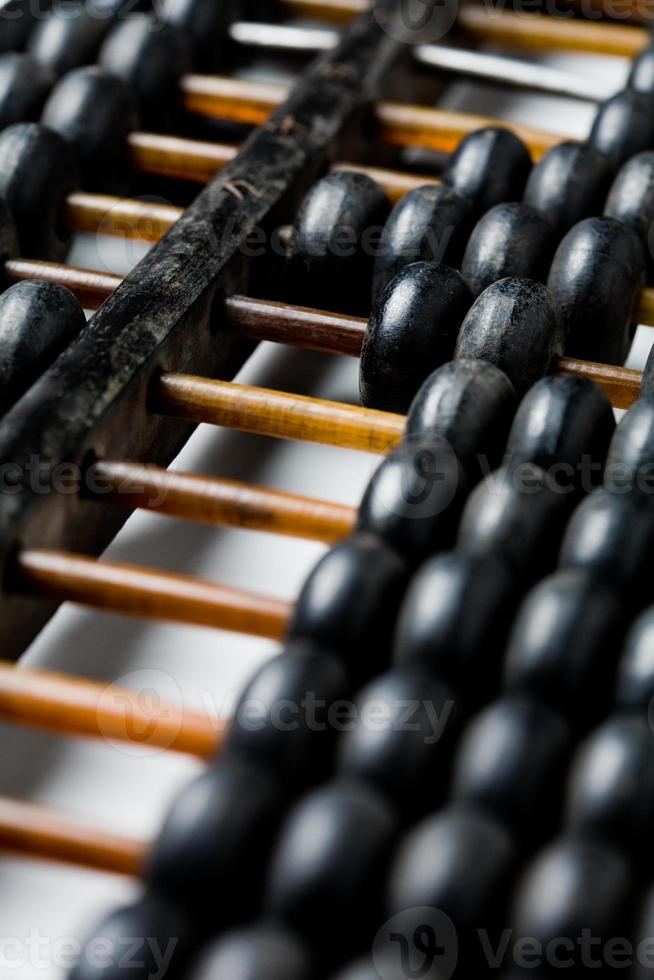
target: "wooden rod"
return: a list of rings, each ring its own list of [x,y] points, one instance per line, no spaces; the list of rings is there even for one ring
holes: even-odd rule
[[[228,145],[158,134],[139,132],[133,132],[128,137],[128,146],[132,164],[136,170],[145,173],[161,175],[179,179],[191,180],[201,183],[207,183],[225,166],[234,159],[238,151],[237,147]]]
[[[479,40],[525,50],[551,51],[558,49],[590,54],[604,54],[632,58],[649,43],[649,32],[644,28],[565,17],[548,16],[537,13],[493,9],[492,5],[483,3],[462,3],[458,12],[457,25]],[[333,23],[346,23],[367,10],[370,0],[279,0],[282,11],[291,17],[307,17]],[[644,19],[650,11],[636,0],[632,5],[634,16]],[[612,5],[607,2],[602,5],[610,17]],[[624,16],[622,3],[620,14]]]
[[[374,108],[374,115],[379,128],[375,135],[383,141],[394,145],[414,147],[419,146],[449,152],[468,134],[484,126],[502,126],[509,128],[524,140],[536,160],[549,149],[569,137],[494,118],[395,102],[380,102]],[[257,125],[265,122],[272,111],[282,103],[288,94],[288,87],[218,76],[188,75],[181,82],[185,107],[190,111],[243,123]]]
[[[173,224],[181,217],[183,210],[177,207],[149,202],[137,199],[122,198],[106,195],[75,192],[66,198],[66,219],[71,228],[79,232],[108,235],[154,243],[158,242]]]
[[[122,283],[122,277],[116,275],[40,260],[27,260],[18,258],[6,261],[3,269],[4,279],[9,285],[26,280],[43,280],[65,286],[74,294],[85,309],[97,309],[115,290]]]
[[[0,660],[0,720],[14,724],[25,725],[54,733],[125,742],[154,749],[161,748],[204,758],[212,758],[221,746],[226,729],[224,721],[186,710],[172,703],[158,703],[155,712],[146,708],[138,691],[41,670],[27,669]]]
[[[50,550],[25,550],[18,554],[9,586],[17,591],[56,602],[69,601],[122,614],[206,626],[279,640],[283,637],[291,609],[290,603],[234,588],[214,584],[188,576],[172,574],[142,567],[97,560],[66,552]]]
[[[6,797],[0,797],[0,849],[23,856],[79,866],[90,869],[132,876],[141,875],[149,846],[143,842],[90,828],[51,808]]]
[[[588,378],[598,384],[606,394],[613,407],[621,409],[628,409],[639,398],[642,379],[642,373],[622,366],[600,364],[567,357],[558,358],[558,370],[565,374],[571,374]]]
[[[201,523],[224,525],[274,533],[332,543],[348,534],[353,527],[357,512],[353,508],[316,499],[255,486],[233,480],[219,479],[171,471],[154,466],[126,461],[101,460],[93,465],[90,476],[98,491],[98,500],[108,500],[131,509],[137,507]]]
[[[153,411],[198,422],[205,422],[265,436],[314,442],[374,453],[384,453],[401,440],[405,424],[405,416],[325,400],[176,373],[165,373],[156,378],[151,391],[151,403]]]

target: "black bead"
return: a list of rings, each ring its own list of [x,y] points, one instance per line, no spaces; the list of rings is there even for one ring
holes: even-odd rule
[[[623,363],[629,351],[634,331],[632,312],[636,297],[644,281],[645,266],[643,249],[636,232],[612,218],[594,217],[580,222],[564,237],[555,254],[547,284],[560,310],[565,333],[565,349],[567,355],[608,363]]]
[[[339,656],[355,683],[359,684],[384,668],[390,658],[390,648],[396,615],[405,590],[408,573],[406,564],[395,551],[371,535],[355,535],[336,544],[316,565],[306,580],[297,600],[288,630],[288,639],[304,639],[315,643]]]
[[[270,924],[257,924],[229,932],[201,948],[185,975],[185,980],[309,980],[315,975],[309,954],[297,937]]]
[[[654,607],[649,607],[636,618],[627,634],[623,651],[619,661],[615,692],[616,707],[621,710],[637,712],[654,723]]]
[[[264,899],[265,911],[301,934],[320,954],[322,963],[338,961],[367,946],[380,919],[382,876],[397,829],[395,813],[382,797],[360,784],[342,781],[329,784],[300,799],[285,820],[273,854]]]
[[[81,306],[69,290],[56,284],[33,280],[26,280],[11,287],[0,296],[0,413],[5,412],[40,376],[62,350],[69,344],[85,325],[85,317]]]
[[[413,438],[429,434],[446,440],[466,469],[471,481],[476,482],[486,467],[486,473],[498,464],[504,451],[507,435],[518,404],[515,389],[504,372],[489,362],[470,359],[460,359],[450,362],[437,369],[424,382],[410,406],[406,426],[406,438]]]
[[[492,556],[476,557],[453,551],[432,558],[425,562],[411,579],[398,618],[395,636],[394,655],[395,662],[402,665],[415,664],[428,668],[432,675],[452,685],[469,706],[488,699],[496,687],[508,624],[515,605],[513,581],[506,566]]]
[[[67,5],[54,12],[49,16],[39,20],[30,35],[26,50],[34,59],[47,67],[57,76],[62,76],[74,69],[94,62],[101,44],[115,19],[112,7],[101,1],[87,0],[77,6]]]
[[[181,977],[191,945],[190,927],[175,906],[148,894],[140,901],[112,912],[99,923],[83,947],[79,961],[69,974],[70,980],[150,980],[154,976],[171,980]]]
[[[630,408],[620,420],[610,444],[605,467],[605,484],[614,490],[629,489],[638,490],[650,495],[654,489],[654,395],[642,395]]]
[[[451,358],[458,332],[472,301],[470,291],[461,274],[445,264],[435,265],[429,262],[417,262],[404,267],[385,289],[372,311],[365,333],[360,360],[360,392],[362,405],[405,414],[421,384],[433,370]]]
[[[459,144],[443,174],[443,182],[454,189],[470,203],[474,215],[478,217],[494,205],[504,201],[520,199],[531,167],[531,159],[525,144],[511,131],[498,127],[486,127],[467,135]]]
[[[464,732],[453,763],[452,800],[482,810],[509,827],[519,839],[530,842],[543,839],[553,829],[561,798],[556,786],[561,784],[571,742],[571,729],[557,713],[533,700],[520,697],[509,697],[494,702],[471,721]]]
[[[646,718],[632,716],[612,717],[591,734],[577,752],[570,771],[567,793],[566,824],[571,832],[604,841],[632,855],[645,875],[650,876],[653,861],[648,860],[649,840],[654,813],[654,734]]]
[[[340,737],[337,772],[342,776],[360,781],[395,803],[407,820],[432,809],[443,796],[447,781],[449,752],[457,726],[456,704],[452,693],[423,668],[411,665],[393,669],[369,683],[360,693],[355,701],[352,721]]]
[[[552,375],[538,381],[527,393],[520,404],[509,435],[506,450],[509,461],[529,461],[543,467],[564,491],[572,493],[582,490],[587,493],[600,483],[610,441],[615,429],[615,420],[610,402],[601,389],[588,379],[576,376]]]
[[[610,159],[615,168],[619,167],[629,158],[640,152],[654,147],[654,98],[629,88],[620,92],[603,103],[599,109],[587,140]]]
[[[257,911],[260,887],[265,871],[265,863],[286,801],[285,788],[261,770],[233,759],[224,761],[194,780],[182,790],[173,804],[151,849],[144,877],[149,890],[177,903],[188,912],[195,927],[201,932],[211,933],[231,921],[237,921]]]
[[[605,714],[610,705],[623,615],[619,598],[609,587],[583,571],[565,570],[556,572],[536,584],[526,597],[514,621],[506,654],[503,685],[509,693],[531,696],[560,712],[578,729],[584,729]]]
[[[272,773],[287,786],[289,792],[294,792],[326,777],[333,759],[335,730],[329,720],[329,710],[334,702],[347,697],[350,689],[343,666],[332,656],[307,644],[297,644],[264,664],[247,685],[233,712],[222,753],[223,757],[241,757]]]
[[[237,20],[240,12],[238,3],[217,3],[213,0],[164,0],[159,16],[162,23],[170,25],[187,35],[192,45],[193,66],[195,70],[215,70],[220,68],[222,61],[224,68],[225,44],[230,20]]]
[[[501,905],[516,855],[516,848],[508,831],[500,824],[478,811],[452,806],[422,821],[403,838],[393,860],[388,880],[387,914],[391,915],[412,910],[435,909],[451,918],[460,940],[472,939],[473,930],[488,925],[495,912]],[[465,944],[460,946],[460,952],[465,953]]]
[[[138,116],[135,102],[125,82],[94,66],[74,70],[62,78],[54,88],[45,106],[42,116],[43,123],[60,134],[72,146],[79,164],[83,187],[115,194],[126,190],[132,178],[128,154],[127,137],[138,125]]]
[[[568,511],[566,495],[561,494],[551,483],[543,470],[531,463],[515,467],[503,467],[488,476],[473,490],[463,511],[458,534],[457,547],[467,554],[493,557],[506,562],[516,577],[516,587],[528,588],[529,584],[548,572],[553,565]]]
[[[457,358],[476,358],[491,362],[506,373],[519,395],[523,395],[531,385],[548,372],[554,358],[563,352],[564,336],[556,302],[547,288],[542,284],[530,279],[506,278],[488,287],[474,302],[463,323],[456,343],[455,354]]]
[[[581,943],[584,934],[592,936],[596,943],[601,939],[601,948],[609,940],[621,935],[622,917],[631,883],[628,866],[621,855],[609,848],[582,838],[560,838],[540,852],[527,868],[520,881],[514,901],[513,941],[527,938],[541,944],[542,954],[549,962],[552,977],[561,975],[561,961],[565,961],[571,975],[578,976],[582,969],[584,948]],[[590,952],[597,958],[599,949],[596,945]]]
[[[164,128],[172,123],[179,98],[179,80],[182,75],[190,71],[191,63],[190,43],[185,33],[171,24],[157,24],[151,15],[144,14],[118,22],[111,30],[103,44],[98,57],[98,62],[102,70],[121,79],[130,88],[138,103],[139,114],[144,124],[156,128]]]
[[[47,67],[40,64],[27,54],[11,52],[0,55],[0,130],[14,123],[33,121],[39,118],[45,100],[54,82],[55,77]]]
[[[455,268],[459,267],[470,226],[470,207],[467,201],[452,189],[443,185],[428,185],[411,190],[403,196],[393,208],[384,228],[380,250],[375,262],[374,273],[373,298],[378,300],[387,285],[406,265],[420,261],[443,262]]]
[[[0,15],[0,22],[2,26],[0,33],[0,52],[14,52],[22,50],[35,22],[35,6],[32,0],[8,0],[2,7]]]
[[[631,68],[627,83],[628,87],[647,95],[654,95],[654,46],[650,44],[641,51],[634,59],[631,64]]]
[[[583,569],[622,593],[625,601],[632,607],[637,607],[650,593],[651,574],[654,569],[654,512],[650,501],[637,494],[612,493],[603,487],[595,491],[576,508],[569,523],[561,546],[560,567]]]
[[[65,198],[78,187],[78,177],[74,157],[66,141],[46,127],[36,123],[11,125],[0,134],[0,195],[4,197],[16,222],[21,256],[58,261],[64,259],[70,243],[71,233],[65,222]]]
[[[576,223],[589,215],[600,211],[614,172],[611,162],[607,156],[589,143],[563,142],[550,149],[532,169],[525,188],[524,201],[545,214],[553,225],[557,236],[562,236]]]
[[[0,197],[0,285],[2,282],[2,268],[7,260],[15,257],[18,250],[18,239],[13,217],[7,204],[3,197]]]
[[[639,237],[646,257],[649,282],[654,274],[654,262],[652,256],[652,247],[654,240],[651,236],[651,231],[654,220],[654,151],[646,151],[635,156],[625,162],[616,176],[607,198],[604,210],[604,215],[618,220],[632,228]]]
[[[455,454],[447,443],[438,438],[424,437],[405,437],[401,444],[388,454],[375,472],[365,492],[358,511],[357,526],[359,531],[374,534],[405,557],[410,566],[415,566],[436,551],[445,549],[452,543],[458,517],[467,492],[467,480]]]
[[[650,350],[646,363],[643,370],[640,392],[641,397],[654,394],[654,345]]]
[[[554,237],[553,228],[547,216],[529,205],[521,202],[505,202],[492,208],[481,217],[472,232],[462,262],[461,271],[475,297],[497,280],[509,277],[526,277],[545,282],[554,250]]]
[[[369,313],[375,248],[379,247],[379,239],[390,208],[388,198],[376,182],[366,175],[354,172],[337,171],[321,179],[304,198],[296,219],[289,252],[288,271],[289,287],[293,300],[315,307],[363,315]]]

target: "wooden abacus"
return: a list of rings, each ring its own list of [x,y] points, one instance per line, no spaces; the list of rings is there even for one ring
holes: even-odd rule
[[[186,791],[198,813],[191,827],[180,797],[154,845],[86,829],[47,808],[0,800],[0,845],[7,851],[145,877],[147,897],[101,928],[184,939],[170,975],[239,979],[325,977],[361,955],[354,977],[369,977],[372,938],[384,921],[399,916],[408,942],[425,923],[413,913],[431,905],[451,921],[461,943],[458,970],[482,970],[471,932],[499,903],[519,933],[548,942],[574,922],[614,935],[652,936],[651,901],[641,922],[624,918],[651,885],[634,860],[654,808],[654,744],[645,715],[654,691],[651,612],[650,579],[654,510],[637,481],[651,470],[654,447],[654,361],[641,373],[623,366],[636,323],[654,326],[648,231],[654,216],[654,54],[637,4],[626,24],[462,6],[444,42],[416,46],[395,0],[278,0],[275,17],[309,17],[327,26],[265,27],[243,3],[214,26],[224,64],[235,50],[323,52],[287,87],[207,73],[207,42],[192,16],[202,3],[179,4],[171,19],[204,74],[156,66],[181,103],[183,124],[234,126],[232,142],[135,129],[125,106],[114,31],[129,31],[116,8],[114,29],[92,34],[101,70],[86,68],[23,15],[0,41],[8,81],[0,102],[1,251],[0,352],[6,359],[6,412],[0,419],[0,719],[60,734],[130,741],[132,734],[99,683],[12,665],[65,600],[133,616],[208,626],[280,641],[286,652],[264,666],[244,696],[259,703],[263,734],[257,740],[236,714],[223,724],[169,705],[146,744],[209,760],[208,772]],[[137,507],[197,522],[306,538],[331,545],[294,603],[157,569],[109,562],[99,557]],[[200,422],[278,438],[303,440],[380,454],[380,464],[359,509],[235,481],[166,470]],[[544,130],[419,104],[443,90],[432,70],[602,103],[586,143]],[[303,727],[285,739],[272,725],[273,701],[316,689],[331,702],[385,699],[392,717],[407,698],[460,709],[436,748],[427,751],[423,716],[412,739],[391,728],[370,743],[359,727],[338,739]],[[234,383],[233,379],[260,340],[360,359],[362,407]],[[626,90],[600,92],[567,74],[474,50],[483,42],[624,56],[636,59]],[[135,237],[154,246],[125,278],[62,263],[71,232]],[[415,216],[432,208],[453,235],[437,261],[402,262],[394,220],[413,194]],[[206,185],[186,208],[109,195],[101,184],[105,154],[118,184],[135,176]],[[77,493],[37,492],[24,478],[36,458],[49,477],[64,464],[78,472]],[[338,264],[330,251],[332,214],[355,228],[354,260]],[[380,218],[392,260],[378,257],[374,272],[359,237]],[[24,332],[16,309],[36,324],[60,315],[68,344]],[[206,919],[209,888],[228,890],[236,911],[217,924]],[[78,309],[63,305],[64,286],[94,315],[75,338]],[[609,752],[618,760],[611,785],[596,787],[593,774]],[[282,246],[251,257],[246,243],[258,231]],[[585,453],[600,473],[589,488],[575,472]],[[558,877],[579,886],[554,900],[542,882]],[[30,57],[62,79],[21,75]],[[414,173],[403,152],[424,150],[424,174]],[[593,729],[590,739],[567,777],[570,751]],[[94,105],[107,126],[79,127]],[[307,836],[318,825],[314,861],[305,861]],[[621,493],[609,486],[611,466],[621,468]],[[630,410],[615,434],[611,407]],[[405,974],[374,961],[382,980]],[[137,717],[139,700],[128,690],[119,693]],[[562,466],[573,474],[567,490],[553,472]],[[334,310],[306,298],[333,294]],[[82,961],[75,978],[97,977]],[[593,193],[577,187],[580,167]],[[556,809],[567,785],[567,811]]]

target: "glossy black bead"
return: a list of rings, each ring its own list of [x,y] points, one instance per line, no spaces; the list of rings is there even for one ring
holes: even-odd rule
[[[578,729],[585,728],[604,715],[610,706],[623,615],[619,598],[607,585],[584,572],[570,569],[555,572],[534,586],[525,598],[513,624],[507,649],[504,671],[504,687],[510,694],[531,696],[561,713]]]
[[[410,665],[395,668],[369,683],[355,699],[352,723],[340,736],[337,772],[342,776],[363,782],[397,805],[406,820],[434,807],[444,794],[447,781],[449,753],[457,726],[456,703],[452,692],[423,668]]]
[[[559,563],[560,567],[582,569],[619,591],[631,607],[636,607],[648,597],[652,572],[654,568],[654,511],[650,501],[637,494],[612,493],[603,487],[595,491],[576,508],[567,527],[562,543]]]
[[[394,661],[402,665],[413,664],[426,667],[433,675],[451,685],[469,706],[487,698],[497,685],[506,632],[515,603],[513,581],[506,565],[491,556],[477,557],[454,551],[431,558],[425,562],[412,577],[398,616],[394,648]]]
[[[543,468],[565,492],[575,493],[581,490],[587,493],[600,483],[610,441],[616,427],[612,407],[604,392],[593,382],[583,377],[557,374],[542,378],[528,391],[519,406],[507,441],[506,454],[511,462],[522,461],[533,462]]]
[[[258,924],[232,931],[202,947],[185,974],[185,980],[310,980],[314,975],[314,968],[309,954],[297,936],[269,924]]]
[[[648,151],[638,154],[625,162],[617,174],[609,192],[604,209],[604,215],[618,220],[632,228],[639,237],[647,260],[648,280],[651,281],[654,272],[652,226],[654,222],[654,151]]]
[[[507,825],[519,839],[530,842],[543,839],[552,830],[560,805],[560,796],[556,786],[561,783],[571,742],[571,729],[561,716],[534,700],[518,696],[504,698],[493,703],[473,719],[465,729],[453,763],[452,800],[483,811]]]
[[[409,409],[406,426],[406,435],[410,438],[431,434],[448,442],[464,466],[471,481],[476,482],[483,471],[495,468],[503,454],[509,429],[517,407],[517,397],[513,386],[504,372],[489,362],[462,358],[450,362],[437,369],[423,383]]]
[[[18,249],[18,237],[12,214],[4,198],[0,196],[0,267],[4,265],[5,261],[16,256]],[[0,283],[2,281],[0,272]]]
[[[341,781],[328,784],[301,799],[285,819],[273,855],[265,891],[264,908],[269,915],[300,933],[320,954],[322,963],[340,960],[367,946],[380,920],[382,878],[397,829],[395,813],[382,797],[359,783]]]
[[[69,290],[56,284],[34,280],[26,280],[11,287],[0,295],[0,412],[5,412],[43,372],[63,349],[69,344],[85,325],[85,317],[81,306]]]
[[[636,618],[628,632],[619,662],[615,690],[615,701],[617,709],[625,711],[634,711],[654,723],[654,607],[649,607]]]
[[[171,24],[157,24],[151,15],[144,14],[120,21],[113,27],[104,42],[98,56],[98,63],[103,71],[122,79],[137,99],[139,114],[143,124],[158,128],[168,126],[174,120],[174,110],[179,100],[179,78],[191,69],[190,43],[185,33]]]
[[[504,467],[492,473],[473,490],[463,511],[460,523],[457,545],[465,554],[494,557],[505,562],[516,577],[516,589],[524,588],[550,570],[553,565],[568,511],[567,498],[554,487],[543,470],[531,463],[513,467]]]
[[[645,268],[643,248],[635,231],[612,218],[594,217],[580,222],[566,235],[556,251],[548,279],[548,286],[560,310],[565,333],[565,349],[567,355],[608,363],[624,363],[633,338],[632,311],[637,294],[644,282]]]
[[[186,911],[197,930],[209,933],[231,921],[238,921],[257,911],[260,889],[270,848],[287,799],[284,786],[263,771],[233,758],[220,763],[184,787],[173,804],[151,849],[144,876],[146,885],[152,892],[178,904]],[[221,893],[229,896],[229,901],[221,901]]]
[[[364,494],[358,511],[357,528],[362,532],[374,534],[400,553],[411,566],[416,566],[433,553],[446,548],[452,543],[458,517],[467,492],[467,481],[463,470],[449,444],[438,438],[424,436],[406,438],[392,452],[387,455],[373,475]]]
[[[654,345],[650,351],[645,365],[643,371],[640,393],[641,397],[654,394]]]
[[[80,169],[83,186],[88,189],[114,193],[125,192],[131,180],[127,141],[128,134],[138,127],[138,115],[134,99],[127,85],[121,80],[94,66],[77,69],[63,77],[53,90],[44,108],[41,121],[63,137],[73,147]]]
[[[627,82],[628,87],[647,95],[654,95],[654,45],[650,44],[641,51],[633,60]]]
[[[612,717],[592,733],[577,751],[570,771],[567,790],[566,825],[571,832],[604,841],[632,855],[647,876],[651,872],[652,861],[646,858],[654,812],[654,734],[646,718],[633,716]]]
[[[46,66],[40,64],[27,54],[15,52],[8,52],[0,55],[0,130],[14,123],[33,121],[39,118],[45,100],[54,82],[55,76]]]
[[[598,112],[587,140],[607,156],[616,168],[620,167],[626,160],[640,152],[654,147],[654,97],[628,88],[604,102]]]
[[[525,277],[545,282],[555,245],[553,229],[548,217],[540,211],[523,202],[505,202],[492,208],[481,217],[472,232],[462,262],[461,271],[475,297],[496,281],[509,277]]]
[[[514,898],[513,941],[528,937],[539,944],[549,970],[546,975],[559,976],[565,966],[571,975],[578,976],[584,969],[583,935],[591,935],[596,943],[600,939],[600,950],[607,941],[626,934],[620,930],[624,924],[622,920],[631,882],[627,863],[619,853],[607,847],[580,837],[558,839],[541,851],[528,866],[520,881]],[[599,948],[595,944],[589,951],[597,961]]]
[[[526,184],[524,201],[547,216],[554,227],[557,237],[564,235],[571,227],[584,218],[600,211],[614,172],[613,165],[607,156],[589,143],[563,142],[550,149],[532,169]]]
[[[241,4],[230,4],[216,3],[212,0],[164,0],[159,16],[161,22],[170,25],[187,35],[191,43],[193,66],[195,70],[217,70],[225,56],[225,44],[229,21],[239,19]]]
[[[391,915],[410,910],[436,909],[451,919],[458,934],[461,953],[466,950],[461,941],[468,939],[476,928],[489,925],[495,911],[501,906],[516,856],[516,849],[512,837],[503,826],[478,810],[452,806],[424,820],[404,836],[395,854],[388,878],[387,913]]]
[[[247,685],[236,706],[230,721],[222,756],[241,757],[275,774],[292,792],[325,778],[333,760],[335,730],[329,720],[329,710],[335,701],[346,698],[350,689],[345,671],[341,663],[331,655],[307,645],[298,644],[281,655],[275,656],[261,667]]]
[[[409,568],[395,551],[373,536],[357,534],[336,544],[317,564],[309,575],[298,597],[288,631],[288,638],[311,641],[341,658],[354,683],[359,684],[384,668],[390,658],[390,648],[396,615],[406,587]]]
[[[546,286],[531,279],[506,278],[491,285],[475,300],[462,325],[455,348],[455,356],[489,361],[506,373],[519,395],[523,395],[531,385],[548,372],[554,358],[563,352],[564,335],[556,303]]]
[[[429,262],[417,262],[404,267],[386,288],[373,308],[365,333],[360,360],[360,387],[361,403],[366,406],[405,414],[421,384],[434,369],[450,359],[461,324],[472,302],[470,290],[459,272],[444,264],[435,265]]]
[[[0,40],[0,52],[14,52],[22,50],[28,37],[34,26],[36,9],[33,0],[8,0],[2,5]]]
[[[443,182],[455,190],[470,203],[474,215],[478,217],[493,206],[503,201],[520,199],[531,167],[531,158],[525,145],[517,136],[508,130],[498,127],[486,127],[467,135],[459,144],[452,156],[443,174]]]
[[[652,494],[654,490],[654,395],[642,395],[630,408],[620,420],[610,444],[605,467],[605,483],[609,488],[617,490],[630,489],[641,491],[645,494]]]
[[[427,185],[410,190],[395,205],[384,227],[380,250],[375,260],[373,288],[373,298],[378,299],[387,285],[406,265],[421,261],[436,263],[444,262],[455,268],[459,268],[470,226],[470,204],[454,190],[444,185]]]
[[[112,6],[101,0],[86,0],[78,5],[59,6],[58,10],[47,17],[39,19],[30,35],[26,50],[34,59],[47,67],[58,77],[78,67],[91,64],[95,61],[100,46],[114,20],[114,11]]]
[[[288,273],[289,289],[293,300],[315,307],[363,315],[369,313],[375,250],[390,209],[388,198],[376,182],[366,175],[354,172],[338,171],[328,175],[315,184],[304,199],[297,215],[288,256]]]
[[[138,902],[121,908],[105,916],[98,924],[83,946],[79,961],[69,973],[70,980],[150,980],[155,975],[164,980],[175,980],[182,975],[191,946],[191,927],[174,905],[148,894]]]
[[[78,176],[74,157],[66,141],[47,127],[36,123],[25,123],[12,125],[0,133],[0,192],[10,209],[15,221],[18,234],[21,256],[60,261],[65,257],[72,236],[65,220],[65,198],[78,187]]]

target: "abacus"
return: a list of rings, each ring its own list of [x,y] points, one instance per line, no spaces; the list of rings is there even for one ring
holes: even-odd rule
[[[85,826],[60,810],[0,797],[0,846],[6,852],[139,879],[143,893],[96,924],[69,971],[73,980],[168,977],[264,980],[557,976],[619,969],[639,979],[654,968],[654,883],[647,838],[654,812],[654,611],[651,592],[654,546],[654,354],[641,372],[625,367],[637,323],[654,326],[654,289],[650,234],[654,216],[654,46],[637,3],[619,23],[609,7],[571,16],[427,3],[417,24],[398,0],[278,0],[273,9],[251,2],[87,0],[70,11],[12,0],[0,11],[0,460],[0,719],[59,736],[137,743],[202,761],[201,773],[180,787],[161,828],[149,841]],[[64,602],[136,618],[188,624],[272,640],[276,651],[258,666],[226,718],[165,703],[153,727],[137,690],[15,664]],[[312,541],[323,550],[293,601],[160,568],[109,560],[101,556],[136,509],[208,526],[224,526]],[[310,442],[379,456],[359,506],[169,467],[200,423],[278,439]],[[451,74],[598,103],[587,140],[434,106]],[[234,381],[263,341],[358,360],[360,405]],[[633,59],[624,88],[596,85],[565,71],[478,50],[483,43],[601,53]],[[65,264],[73,235],[78,232],[132,238],[153,246],[126,275]],[[219,73],[255,52],[281,60],[293,78],[273,84]],[[149,187],[176,203],[145,199]]]

